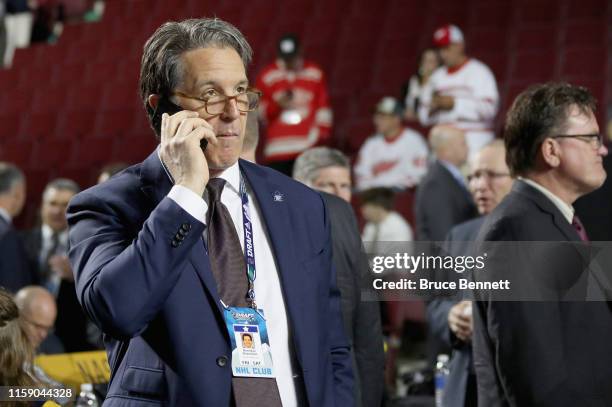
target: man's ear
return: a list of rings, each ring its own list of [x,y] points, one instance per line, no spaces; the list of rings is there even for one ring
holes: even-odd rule
[[[159,102],[160,96],[159,94],[152,94],[148,96],[147,101],[148,105],[155,111]]]
[[[559,145],[554,139],[550,138],[546,138],[542,143],[540,148],[540,152],[542,156],[544,162],[551,167],[555,168],[559,166],[561,162],[561,150]]]

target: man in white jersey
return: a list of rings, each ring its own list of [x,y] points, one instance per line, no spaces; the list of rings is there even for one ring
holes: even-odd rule
[[[427,171],[428,148],[422,136],[414,130],[403,127],[402,122],[403,108],[397,99],[391,97],[384,97],[377,104],[373,120],[377,132],[366,141],[360,149],[358,159],[355,166],[356,186],[358,190],[364,190],[376,187],[382,187],[402,189],[416,186]]]
[[[495,78],[490,69],[483,63],[466,55],[464,38],[460,29],[454,25],[445,25],[434,31],[433,42],[439,49],[444,65],[435,71],[427,85],[422,89],[421,102],[418,113],[421,124],[427,126],[438,124],[451,124],[464,130],[469,149],[469,155],[473,154],[494,138],[493,125],[494,119],[498,109],[499,96]]]

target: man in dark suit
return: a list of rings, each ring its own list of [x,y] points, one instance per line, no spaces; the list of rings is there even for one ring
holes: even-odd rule
[[[587,89],[567,84],[549,84],[532,86],[518,96],[508,114],[504,136],[507,153],[507,162],[512,174],[520,177],[515,183],[511,192],[487,218],[478,236],[479,241],[503,241],[526,242],[514,257],[521,257],[527,260],[517,262],[506,256],[514,253],[520,243],[502,246],[489,253],[487,274],[501,271],[517,285],[521,283],[516,276],[529,281],[525,289],[545,288],[549,291],[531,291],[548,295],[528,297],[534,301],[495,301],[498,294],[491,291],[479,294],[474,305],[474,363],[477,375],[479,406],[612,406],[612,389],[610,385],[612,374],[612,314],[606,301],[585,301],[584,291],[580,300],[573,288],[587,277],[582,264],[573,261],[582,252],[581,245],[566,243],[589,240],[574,213],[572,203],[579,197],[599,188],[607,177],[601,160],[608,152],[602,141],[594,114],[595,101]],[[534,266],[529,262],[542,259],[541,253],[529,249],[541,247],[537,242],[553,242],[557,256],[551,256]],[[515,290],[502,299],[525,298],[525,292]]]
[[[48,183],[43,191],[40,215],[42,221],[40,225],[23,233],[22,238],[31,263],[34,267],[40,283],[56,298],[58,312],[55,324],[55,333],[65,347],[66,351],[71,352],[84,351],[94,349],[87,341],[87,320],[76,298],[74,278],[68,256],[68,225],[66,219],[66,209],[71,198],[79,191],[79,187],[73,180],[58,178]]]
[[[0,162],[0,286],[14,293],[24,286],[35,283],[37,279],[30,266],[22,243],[19,238],[18,233],[13,227],[12,220],[22,211],[26,196],[26,186],[24,174],[15,166],[8,163]]]
[[[449,366],[450,372],[444,391],[444,407],[477,407],[476,380],[472,360],[472,333],[473,329],[472,308],[469,293],[460,292],[453,298],[441,296],[435,298],[427,304],[427,315],[430,328],[437,337],[453,351]],[[513,182],[505,161],[505,148],[502,140],[495,140],[485,146],[473,156],[470,162],[470,174],[468,178],[469,187],[477,207],[480,217],[462,223],[452,228],[445,242],[445,251],[452,256],[464,256],[473,254],[472,245],[486,217],[510,191]]]
[[[367,257],[364,251],[355,216],[351,206],[350,161],[339,151],[325,147],[316,147],[305,151],[296,160],[293,170],[295,179],[315,189],[320,190],[329,212],[333,250],[333,261],[337,271],[337,283],[341,293],[342,314],[346,333],[353,350],[353,359],[356,376],[355,392],[358,406],[369,407],[379,407],[383,400],[385,358],[379,304],[375,298],[361,299],[362,289],[372,286],[367,282],[371,278]],[[371,291],[368,295],[375,296]]]
[[[161,144],[145,161],[74,197],[68,209],[72,261],[79,299],[88,316],[103,330],[112,374],[105,406],[141,405],[198,406],[295,406],[300,405],[325,406],[354,405],[353,378],[349,347],[343,331],[335,273],[332,265],[329,220],[322,198],[317,193],[275,171],[238,159],[241,150],[247,112],[256,110],[260,94],[248,87],[246,69],[253,51],[237,28],[219,19],[194,19],[163,24],[145,44],[140,78],[141,96]],[[263,372],[246,369],[246,377],[239,376],[231,356],[236,344],[235,320],[249,318],[259,329],[262,346],[267,332],[275,377],[252,377]]]
[[[418,186],[415,199],[416,235],[418,241],[443,241],[452,227],[477,215],[475,207],[460,169],[466,163],[468,150],[463,131],[453,127],[440,125],[432,128],[429,138],[430,143],[436,159],[430,166],[427,173]]]

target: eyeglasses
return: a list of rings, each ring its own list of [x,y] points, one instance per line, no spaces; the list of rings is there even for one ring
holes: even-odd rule
[[[487,181],[498,178],[503,177],[509,177],[510,175],[509,173],[505,173],[497,172],[489,170],[478,170],[473,173],[467,176],[467,177],[468,182],[474,181],[483,178]]]
[[[216,94],[213,90],[213,94],[201,97],[189,95],[179,91],[175,91],[174,94],[185,98],[197,100],[203,102],[205,111],[211,115],[219,115],[224,112],[228,102],[233,99],[236,101],[237,108],[241,112],[249,112],[254,111],[258,107],[262,92],[253,88],[249,88],[244,91],[240,92],[233,96],[228,96],[220,94]]]
[[[585,134],[583,135],[555,135],[550,138],[575,138],[582,141],[590,144],[594,148],[598,150],[603,144],[603,134]]]

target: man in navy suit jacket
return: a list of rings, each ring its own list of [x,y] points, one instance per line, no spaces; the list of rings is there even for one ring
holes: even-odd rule
[[[241,180],[245,180],[253,229],[257,271],[255,286],[258,308],[264,308],[279,393],[283,406],[354,406],[352,365],[340,314],[340,304],[331,258],[330,227],[321,195],[275,171],[238,159],[242,146],[247,112],[256,109],[258,97],[248,86],[246,68],[253,52],[241,33],[232,25],[217,19],[197,19],[163,24],[145,45],[140,81],[142,98],[161,145],[145,161],[76,196],[68,209],[71,249],[78,298],[89,317],[103,330],[111,368],[111,380],[105,406],[147,405],[202,406],[259,405],[256,396],[242,403],[237,397],[232,376],[231,347],[216,279],[212,274],[206,236],[206,214],[211,203],[205,188],[212,177],[226,180],[221,199],[241,237],[242,206],[238,189]],[[209,143],[202,153],[201,141]]]

